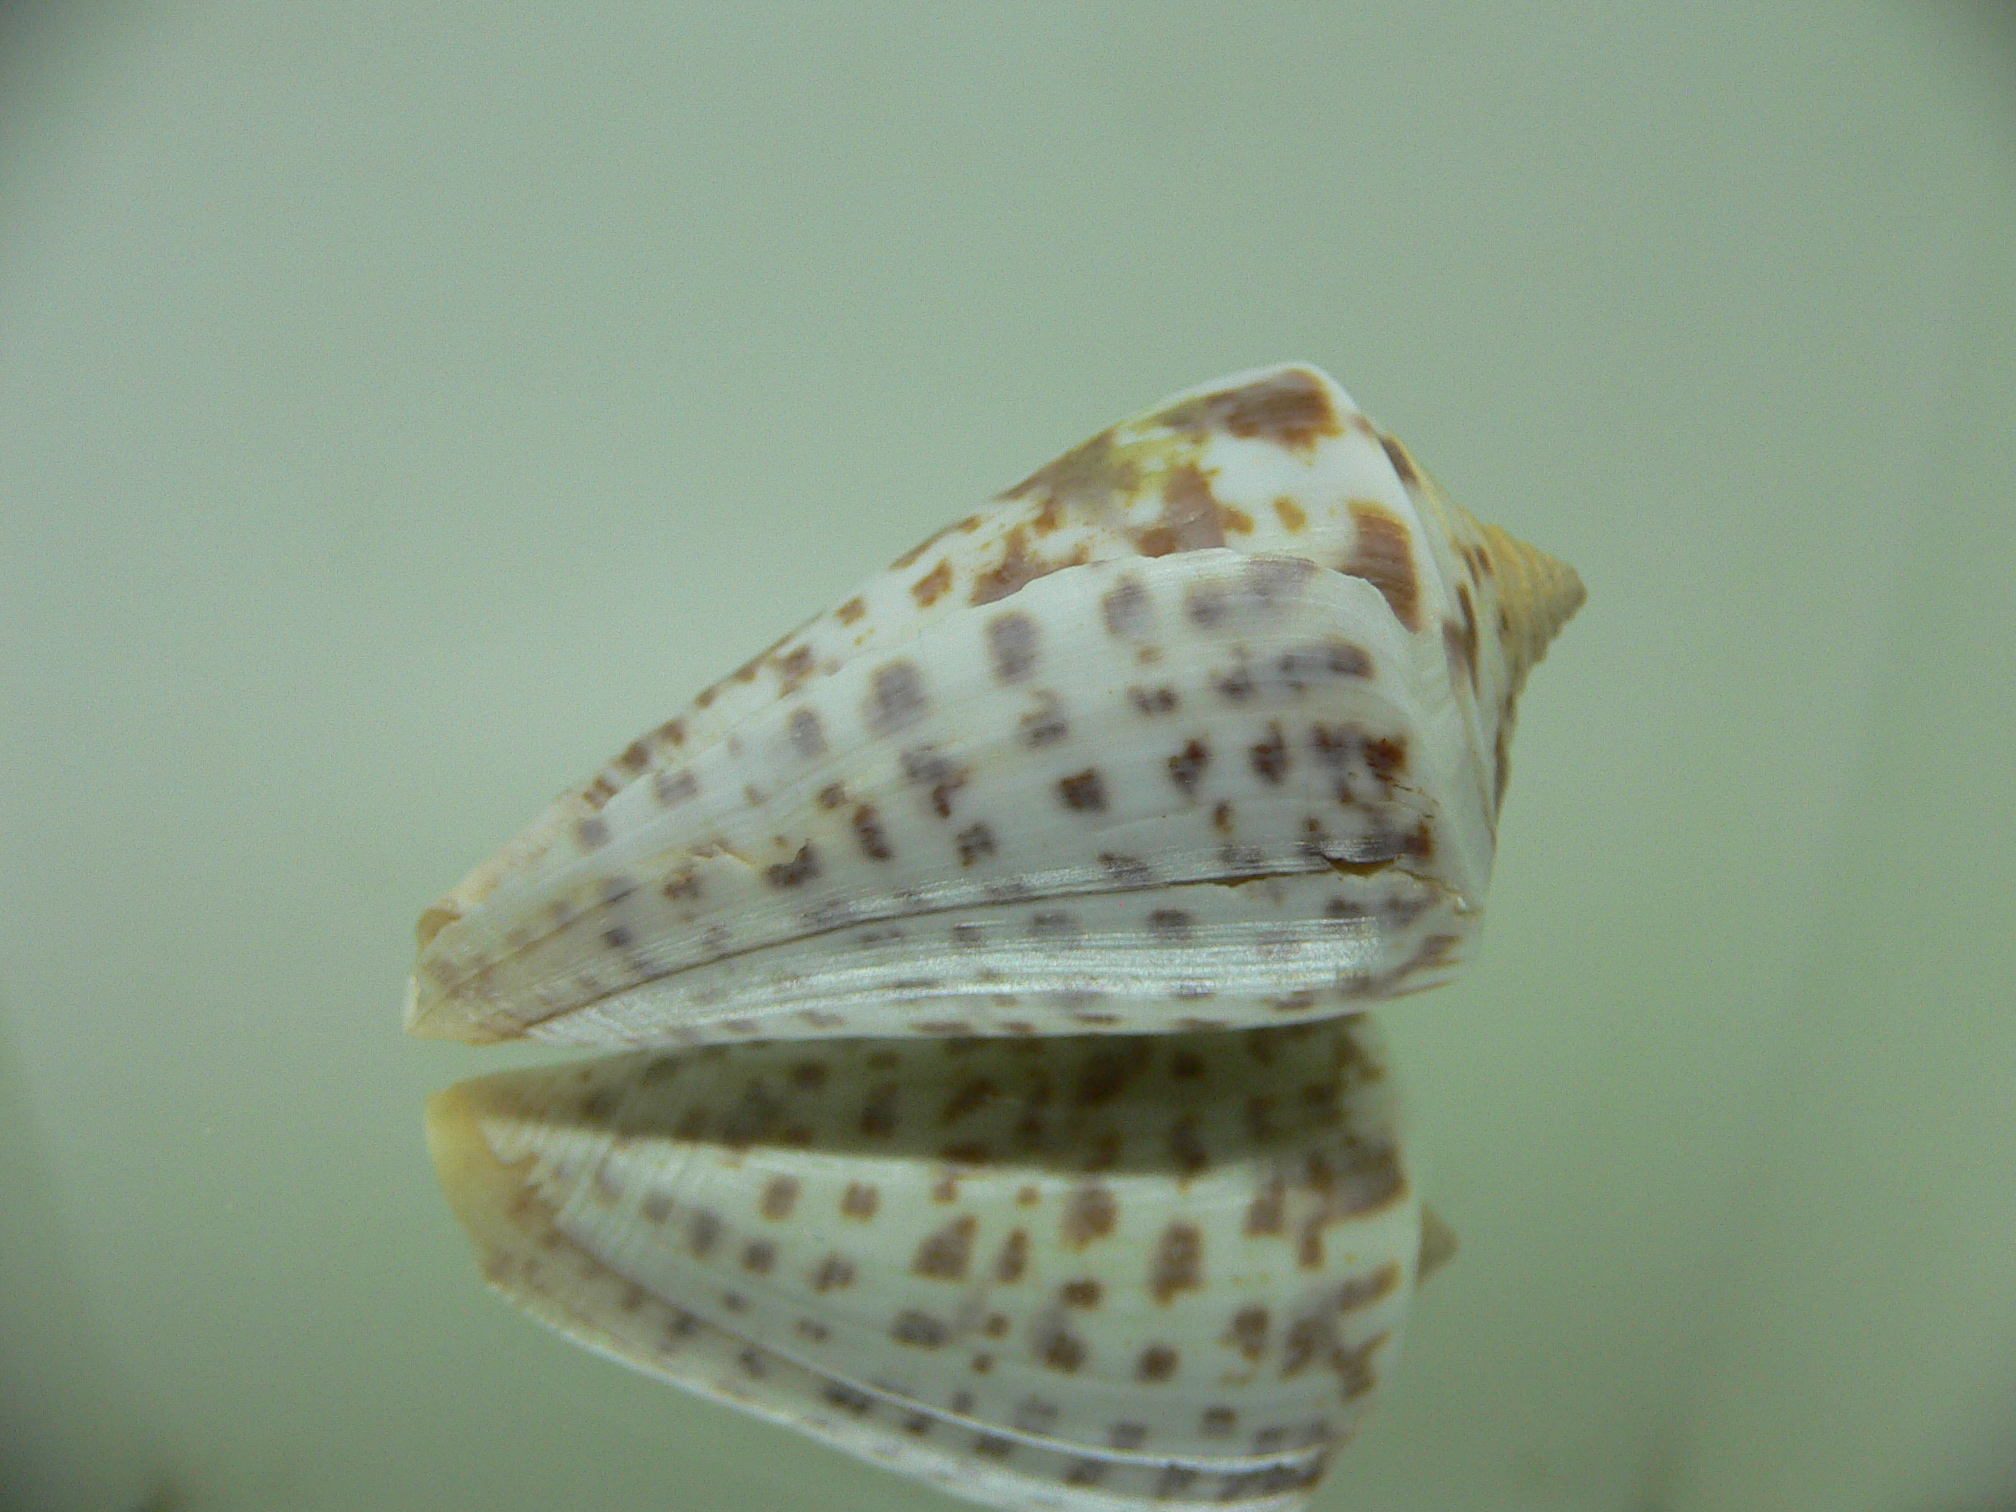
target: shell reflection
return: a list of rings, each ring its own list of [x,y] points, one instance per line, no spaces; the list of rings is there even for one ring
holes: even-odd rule
[[[488,1281],[523,1309],[577,1341],[674,1383],[793,1426],[973,1500],[1003,1507],[1299,1506],[1392,1368],[1423,1248],[1423,1219],[1408,1178],[1389,1079],[1368,1021],[1361,1016],[1243,1033],[1023,1039],[820,1040],[639,1053],[464,1082],[429,1103],[429,1139],[450,1203],[477,1245]]]

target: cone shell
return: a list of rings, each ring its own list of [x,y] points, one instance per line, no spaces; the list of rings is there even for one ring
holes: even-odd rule
[[[1328,1017],[1445,980],[1470,948],[1488,884],[1516,699],[1529,669],[1582,597],[1573,571],[1462,512],[1318,370],[1291,365],[1222,379],[1103,432],[933,537],[636,741],[423,915],[406,1023],[415,1034],[482,1042],[524,1036],[601,1045],[689,1044],[741,1037],[1155,1032]]]
[[[1005,1508],[1298,1507],[1390,1375],[1424,1243],[1387,1075],[1367,1021],[1359,1018],[1226,1035],[756,1044],[640,1054],[465,1083],[433,1099],[429,1135],[445,1191],[498,1291],[568,1337],[663,1379],[780,1421],[972,1500]]]

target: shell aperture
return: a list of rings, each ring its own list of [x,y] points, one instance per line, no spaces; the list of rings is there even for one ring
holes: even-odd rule
[[[1081,445],[914,550],[633,744],[423,915],[406,1026],[425,1037],[642,1046],[817,1035],[1156,1032],[1327,1017],[1446,980],[1473,942],[1488,882],[1518,691],[1549,640],[1582,599],[1573,571],[1462,512],[1318,370],[1292,366],[1239,375],[1177,396]]]

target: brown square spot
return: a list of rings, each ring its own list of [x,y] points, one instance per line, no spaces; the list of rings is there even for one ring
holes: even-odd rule
[[[1067,808],[1080,811],[1102,811],[1108,806],[1102,778],[1097,768],[1089,768],[1084,771],[1060,779],[1058,786],[1061,799]]]

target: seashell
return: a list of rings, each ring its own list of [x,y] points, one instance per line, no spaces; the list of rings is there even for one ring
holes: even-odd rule
[[[643,737],[423,916],[406,1026],[432,1037],[682,1047],[463,1083],[429,1104],[429,1139],[446,1192],[498,1290],[581,1344],[982,1502],[1007,1508],[1299,1507],[1392,1370],[1414,1285],[1453,1245],[1413,1196],[1389,1082],[1364,1005],[1446,980],[1472,944],[1488,883],[1518,691],[1583,592],[1571,570],[1462,512],[1319,371],[1284,366],[1207,384],[1090,440],[918,548]]]
[[[1416,1276],[1449,1242],[1418,1206],[1401,1146],[1393,1093],[1369,1020],[1360,1016],[1228,1035],[772,1042],[641,1053],[466,1082],[434,1097],[427,1112],[430,1143],[448,1197],[496,1290],[563,1335],[649,1374],[793,1427],[972,1500],[1004,1508],[1299,1507],[1391,1374]]]
[[[480,1043],[519,1037],[604,1046],[689,1044],[737,1037],[1134,1032],[1276,1023],[1335,1015],[1445,981],[1471,948],[1488,884],[1517,696],[1531,667],[1583,596],[1573,571],[1461,511],[1317,369],[1286,365],[1210,383],[1101,433],[933,537],[642,737],[424,914],[405,1020],[411,1033]]]

